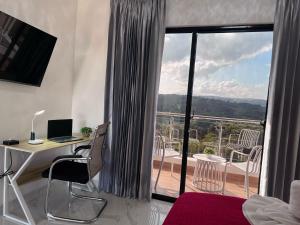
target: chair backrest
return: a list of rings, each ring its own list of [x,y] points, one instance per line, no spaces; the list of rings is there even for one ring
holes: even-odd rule
[[[253,147],[249,155],[247,163],[247,168],[249,173],[253,173],[258,174],[260,170],[261,161],[262,155],[262,146],[260,145],[258,145]]]
[[[161,134],[157,132],[155,136],[155,138],[154,149],[153,154],[157,156],[162,156],[165,152],[165,142],[164,138]]]
[[[191,138],[198,139],[198,130],[196,129],[190,129],[189,136]]]
[[[180,138],[180,134],[179,129],[177,129],[173,128],[171,132],[171,140],[178,140]]]
[[[95,130],[94,138],[91,143],[91,148],[89,154],[90,159],[88,162],[88,166],[90,178],[92,178],[96,175],[97,175],[100,170],[102,169],[103,163],[102,156],[102,152],[107,134],[108,126],[109,126],[109,122],[106,123],[101,125],[97,127],[96,132]]]
[[[260,131],[248,129],[242,129],[239,135],[238,142],[238,144],[246,148],[251,148],[257,145],[260,135]]]

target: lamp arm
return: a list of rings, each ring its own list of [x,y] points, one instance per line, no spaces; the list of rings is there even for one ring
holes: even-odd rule
[[[31,131],[34,132],[34,121],[36,117],[35,115],[32,120],[32,127]]]

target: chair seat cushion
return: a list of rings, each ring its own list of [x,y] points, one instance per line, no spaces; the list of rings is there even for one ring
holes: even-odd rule
[[[88,168],[86,163],[82,163],[71,161],[62,161],[64,162],[57,163],[54,167],[52,173],[52,179],[61,180],[65,181],[78,183],[85,184],[89,181],[89,177]],[[47,178],[49,177],[49,174],[50,168],[49,168],[42,173],[42,177]]]

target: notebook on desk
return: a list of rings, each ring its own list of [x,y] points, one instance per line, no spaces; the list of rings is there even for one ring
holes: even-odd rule
[[[48,123],[48,131],[47,136],[48,140],[53,141],[58,143],[62,143],[75,141],[82,140],[82,138],[78,137],[74,137],[72,134],[72,128],[73,120],[71,119],[64,119],[60,120],[49,120]]]

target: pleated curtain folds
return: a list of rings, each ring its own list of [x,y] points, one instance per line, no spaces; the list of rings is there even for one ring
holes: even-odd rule
[[[300,179],[300,1],[296,0],[278,0],[275,17],[273,51],[271,71],[267,127],[270,131],[270,136],[268,140],[269,151],[266,157],[268,162],[266,187],[267,195],[276,197],[288,202],[291,182],[296,179]]]
[[[160,76],[161,65],[165,30],[165,0],[111,0],[111,11],[108,44],[107,71],[105,105],[105,121],[111,121],[107,143],[104,153],[104,167],[100,175],[100,188],[105,191],[119,196],[132,198],[147,199],[151,199],[151,186],[152,154],[155,126],[156,108]]]

